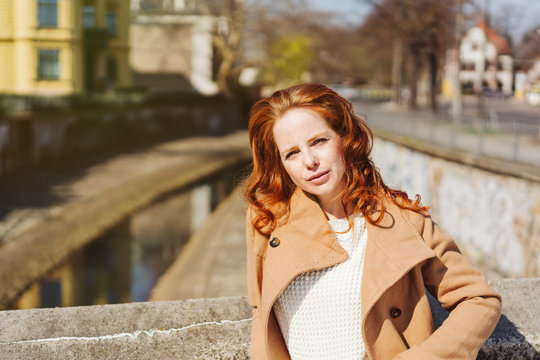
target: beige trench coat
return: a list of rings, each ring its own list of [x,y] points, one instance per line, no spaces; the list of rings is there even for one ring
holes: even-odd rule
[[[362,333],[369,359],[474,359],[482,345],[492,332],[500,316],[501,298],[486,282],[482,274],[468,263],[452,240],[433,223],[429,215],[403,210],[387,200],[385,214],[380,225],[367,224],[368,239],[366,247],[361,293]],[[247,211],[248,298],[253,310],[251,354],[253,359],[281,360],[290,358],[272,307],[277,297],[292,280],[301,273],[323,269],[344,261],[349,257],[332,234],[325,216],[318,203],[298,188],[291,199],[289,214],[277,226],[270,236],[262,236],[252,226],[252,207]],[[426,289],[451,313],[439,329],[433,332],[431,312],[426,293]]]

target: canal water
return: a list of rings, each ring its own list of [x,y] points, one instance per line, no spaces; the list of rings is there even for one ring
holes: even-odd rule
[[[50,273],[41,281],[34,284],[11,305],[9,309],[22,309],[119,303],[145,301],[149,299],[150,293],[159,278],[174,261],[190,237],[204,222],[218,203],[231,193],[237,182],[235,178],[239,172],[235,169],[226,171],[186,189],[163,196],[144,208],[134,213],[85,247],[71,255],[65,263]]]

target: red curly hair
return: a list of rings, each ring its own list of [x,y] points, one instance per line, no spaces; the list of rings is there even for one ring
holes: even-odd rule
[[[321,116],[340,137],[342,141],[346,184],[342,199],[344,209],[350,204],[354,204],[354,212],[360,212],[371,223],[376,224],[381,221],[385,208],[381,198],[383,193],[400,207],[419,212],[424,211],[428,208],[421,206],[419,194],[414,202],[410,200],[405,192],[391,189],[386,186],[370,158],[373,141],[373,135],[366,122],[354,114],[352,104],[332,90],[323,85],[307,83],[274,92],[270,97],[259,100],[250,110],[249,135],[253,158],[253,165],[251,173],[245,183],[245,196],[254,209],[256,214],[253,220],[253,224],[257,231],[268,235],[273,231],[279,218],[288,210],[289,201],[296,187],[283,166],[273,136],[273,126],[287,111],[297,108],[309,109]],[[383,209],[374,220],[370,215],[375,208]]]

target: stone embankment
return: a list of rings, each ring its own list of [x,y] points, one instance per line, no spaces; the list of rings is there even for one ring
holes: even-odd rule
[[[217,137],[197,137],[169,142],[135,153],[120,155],[101,164],[85,169],[82,175],[69,177],[51,188],[48,196],[55,199],[33,207],[21,201],[0,221],[0,233],[4,234],[0,243],[0,308],[4,308],[32,283],[57,266],[71,253],[79,249],[113,226],[126,216],[163,195],[194,183],[225,169],[247,164],[251,156],[246,132],[238,132],[230,135]],[[6,193],[5,200],[11,195]]]

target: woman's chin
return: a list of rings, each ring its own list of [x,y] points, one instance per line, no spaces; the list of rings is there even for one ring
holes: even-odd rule
[[[315,196],[320,200],[326,199],[333,195],[335,192],[333,188],[329,188],[325,186],[318,186],[316,187],[311,187],[308,189],[303,189],[307,192]]]

